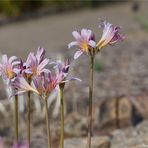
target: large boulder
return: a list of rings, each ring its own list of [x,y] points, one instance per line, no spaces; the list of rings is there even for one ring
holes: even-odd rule
[[[145,95],[129,96],[124,96],[111,99],[107,99],[102,102],[100,106],[100,112],[98,121],[98,125],[100,130],[110,131],[115,129],[117,128],[122,128],[133,125],[135,126],[136,125],[144,119],[147,119],[148,117],[148,113],[147,115],[148,110],[147,105],[148,107],[148,95],[144,94]],[[117,107],[118,109],[118,115],[117,112]],[[117,126],[118,124],[118,127]]]

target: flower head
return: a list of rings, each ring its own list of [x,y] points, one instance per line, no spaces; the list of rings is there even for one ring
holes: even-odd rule
[[[82,54],[85,52],[88,54],[92,54],[90,55],[94,54],[96,45],[95,41],[95,37],[91,30],[87,29],[82,29],[81,32],[75,31],[72,32],[72,34],[76,40],[77,41],[74,41],[70,43],[69,43],[68,47],[70,48],[74,46],[78,47],[78,51],[75,53],[74,58],[75,59],[76,59]]]
[[[33,82],[38,93],[42,98],[48,98],[48,96],[53,92],[51,91],[55,90],[58,85],[58,80],[56,76],[51,74],[50,71],[47,75],[47,73],[43,73],[39,76],[34,78],[33,81]]]
[[[49,70],[44,67],[48,64],[49,60],[50,59],[44,58],[45,54],[45,50],[46,49],[42,48],[39,47],[36,54],[35,55],[32,51],[28,56],[27,61],[25,62],[23,66],[25,66],[25,68],[24,72],[27,74],[28,74],[29,79],[31,76],[31,78],[35,76],[37,76],[44,72],[49,72]]]
[[[70,66],[70,62],[69,59],[65,60],[64,62],[60,60],[59,59],[56,63],[56,66],[55,66],[57,78],[59,83],[61,83],[66,80],[66,76],[67,77]]]
[[[14,91],[13,95],[12,96],[24,93],[28,91],[32,91],[36,93],[39,93],[36,89],[31,86],[23,76],[17,76],[15,80],[11,82],[10,83],[10,87],[11,85]]]
[[[100,40],[97,44],[98,45],[96,45],[99,50],[103,48],[105,46],[109,44],[110,45],[112,45],[119,41],[122,41],[125,37],[119,33],[120,29],[121,28],[117,26],[113,26],[115,25],[108,23],[110,22],[102,21],[99,27],[103,28],[103,32],[102,36]]]
[[[0,74],[4,80],[12,80],[16,75],[19,71],[19,69],[15,67],[15,66],[19,64],[18,60],[17,62],[17,57],[13,56],[9,58],[8,59],[7,55],[2,55],[2,62],[0,64]]]
[[[56,68],[56,72],[57,80],[60,86],[60,84],[66,84],[64,83],[68,82],[72,80],[76,80],[81,81],[80,79],[73,77],[68,78],[68,74],[70,66],[70,62],[69,59],[65,60],[64,62],[60,60],[59,59],[56,63],[56,67],[54,68]]]

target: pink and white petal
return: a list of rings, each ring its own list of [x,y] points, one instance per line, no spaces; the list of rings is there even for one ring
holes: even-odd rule
[[[105,21],[101,19],[99,19],[100,21],[99,28],[104,28],[106,25],[106,21]]]
[[[78,50],[74,55],[74,59],[76,59],[82,55],[84,53],[80,50]]]
[[[22,77],[21,79],[20,77],[19,85],[21,89],[28,91],[32,91],[38,94],[38,91],[28,84],[28,82]]]
[[[38,69],[42,70],[40,69],[42,69],[49,63],[49,59],[45,59],[39,64]]]
[[[82,29],[81,31],[81,35],[84,40],[87,40],[88,32],[88,30],[86,29]]]
[[[90,40],[88,44],[92,47],[95,48],[96,46],[96,42],[92,40]]]
[[[5,54],[3,55],[2,56],[2,63],[5,64],[8,62],[8,58],[6,54]]]
[[[70,48],[74,46],[78,46],[80,44],[76,41],[74,41],[68,44],[68,48]]]
[[[70,81],[75,80],[79,81],[80,83],[82,80],[76,77],[72,77],[71,79],[70,77]]]
[[[82,81],[82,80],[78,78],[73,77],[67,80],[62,81],[62,83],[67,83],[67,82],[76,80],[80,82]]]
[[[51,72],[50,71],[49,69],[43,69],[42,72],[47,73]]]
[[[125,37],[117,32],[118,33],[115,33],[112,39],[111,39],[109,44],[111,44],[111,45],[116,43],[117,42],[123,41],[125,38]]]
[[[53,65],[51,64],[57,65],[57,62],[50,62],[49,65]]]
[[[31,54],[30,52],[26,61],[26,63],[29,63],[27,64],[31,63],[32,59],[32,58],[34,55],[34,53],[32,51]]]
[[[72,34],[77,41],[79,41],[81,38],[81,36],[78,31],[73,31]]]
[[[33,73],[31,69],[26,69],[23,71],[27,74],[32,74]]]
[[[15,56],[13,56],[9,58],[9,63],[11,63],[18,58]]]
[[[36,55],[32,55],[30,56],[31,62],[31,67],[36,67],[38,64],[38,62],[35,56]]]
[[[94,35],[91,30],[87,30],[87,41],[89,41],[91,39],[95,39]]]
[[[15,68],[14,67],[13,72],[17,74],[20,73],[21,69]]]
[[[39,63],[43,60],[45,53],[46,52],[44,48],[39,47],[36,54],[36,57]]]
[[[12,66],[18,65],[22,62],[18,61],[14,61],[13,63],[12,61]]]
[[[26,68],[30,66],[30,64],[26,62],[24,64],[23,62],[23,67],[27,67]]]

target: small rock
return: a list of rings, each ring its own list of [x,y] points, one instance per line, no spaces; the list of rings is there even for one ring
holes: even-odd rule
[[[65,133],[66,137],[84,136],[87,135],[87,117],[85,117],[79,114],[74,112],[75,113],[73,113],[66,117],[65,122]]]

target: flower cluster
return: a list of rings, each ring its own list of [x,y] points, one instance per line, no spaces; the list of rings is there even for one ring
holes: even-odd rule
[[[44,48],[39,47],[36,53],[33,52],[29,53],[27,60],[24,62],[22,59],[15,56],[8,58],[7,55],[3,55],[0,65],[0,75],[7,83],[12,88],[13,92],[12,96],[16,95],[15,100],[15,119],[16,145],[12,146],[15,148],[19,147],[24,148],[30,147],[30,92],[33,92],[39,95],[43,99],[45,103],[46,117],[46,121],[48,140],[48,148],[52,147],[51,146],[51,142],[50,131],[48,109],[48,99],[50,94],[59,88],[60,92],[60,97],[61,119],[61,132],[60,147],[63,148],[64,146],[64,105],[63,90],[66,82],[68,82],[72,80],[76,80],[81,81],[80,79],[73,77],[68,77],[69,70],[70,66],[70,61],[68,60],[63,61],[59,60],[55,62],[50,61],[50,64],[48,58],[45,58],[45,53],[46,53]],[[105,21],[102,21],[99,27],[103,29],[103,33],[100,40],[96,41],[94,33],[88,29],[83,29],[79,32],[77,31],[73,31],[72,34],[75,39],[76,40],[69,43],[68,48],[75,47],[79,50],[74,54],[74,59],[76,59],[84,53],[90,56],[90,68],[89,101],[89,115],[88,120],[89,118],[88,135],[88,147],[91,148],[91,142],[92,110],[93,88],[93,75],[94,59],[95,55],[108,45],[113,45],[118,42],[123,40],[124,36],[120,32],[120,27],[116,26]],[[18,143],[18,106],[17,95],[21,94],[27,92],[28,92],[28,121],[27,119],[28,145],[24,144],[20,145]],[[48,69],[48,64],[54,65],[52,69]]]
[[[5,55],[2,56],[2,62],[0,65],[0,74],[4,80],[7,80],[9,85],[13,88],[14,92],[14,94],[13,95],[25,93],[25,92],[30,91],[34,92],[41,96],[43,98],[48,98],[52,91],[56,89],[59,84],[64,83],[64,84],[69,81],[72,80],[80,80],[77,78],[73,78],[67,79],[68,72],[70,65],[70,61],[66,59],[63,63],[62,61],[50,62],[55,64],[54,69],[55,72],[50,72],[53,70],[48,69],[47,66],[49,63],[49,59],[45,58],[45,49],[40,47],[39,47],[36,54],[32,52],[28,55],[26,62],[23,62],[22,59],[16,58],[18,57],[13,56],[9,58]]]
[[[95,36],[93,32],[91,30],[87,29],[83,29],[79,32],[77,31],[73,31],[72,34],[74,37],[76,41],[71,41],[73,42],[69,43],[68,48],[75,47],[79,48],[78,49],[74,56],[74,59],[76,59],[81,55],[84,53],[88,53],[86,54],[93,56],[97,53],[103,48],[108,45],[113,45],[117,42],[121,41],[125,38],[122,34],[118,33],[120,32],[120,27],[116,26],[105,21],[102,21],[99,27],[103,29],[103,33],[101,38],[97,43],[95,40]]]

